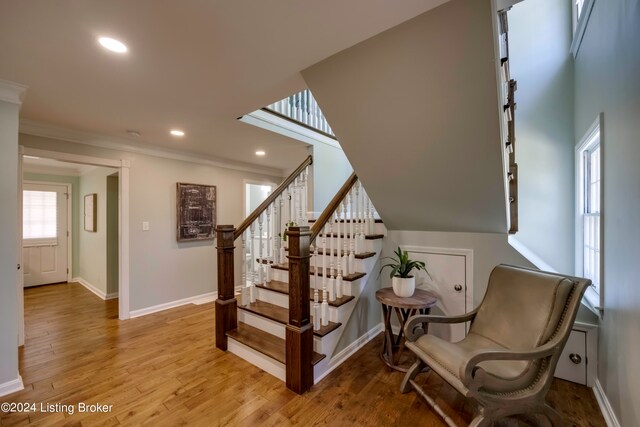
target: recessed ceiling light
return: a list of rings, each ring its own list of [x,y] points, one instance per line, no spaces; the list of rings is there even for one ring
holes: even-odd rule
[[[119,53],[125,53],[128,49],[126,45],[119,41],[115,39],[107,37],[101,37],[97,40],[103,47],[111,51]]]
[[[181,130],[176,129],[172,129],[170,132],[170,134],[177,137],[181,137],[185,135],[185,132]]]
[[[138,131],[130,129],[131,130],[126,130],[126,132],[129,136],[134,137],[140,137],[141,135],[142,134]]]
[[[259,150],[260,151],[256,151],[255,154],[259,156],[263,156],[267,153],[265,151]]]

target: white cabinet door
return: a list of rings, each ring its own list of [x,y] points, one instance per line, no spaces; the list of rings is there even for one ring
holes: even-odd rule
[[[571,332],[565,347],[556,367],[555,376],[566,380],[581,384],[587,384],[587,368],[586,345],[586,332],[573,329]]]
[[[414,260],[425,261],[430,277],[423,271],[418,272],[416,276],[416,287],[432,292],[438,299],[437,305],[431,309],[431,314],[446,315],[460,315],[466,312],[467,283],[466,278],[466,256],[446,253],[447,252],[428,249],[407,248],[410,258]],[[466,336],[466,324],[430,324],[429,333],[435,335],[452,342],[458,342]]]
[[[23,264],[24,287],[55,283],[66,282],[68,275],[68,228],[67,187],[63,185],[25,183],[23,189]]]

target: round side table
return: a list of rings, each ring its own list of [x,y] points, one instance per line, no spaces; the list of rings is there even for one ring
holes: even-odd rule
[[[408,319],[412,316],[418,314],[429,314],[430,310],[437,302],[437,298],[429,292],[420,289],[416,289],[412,297],[400,297],[396,295],[391,287],[379,289],[376,293],[376,299],[381,303],[384,316],[385,331],[383,347],[380,356],[384,363],[391,368],[403,372],[407,372],[414,358],[409,355],[403,358],[405,347],[404,327]],[[392,333],[391,322],[392,312],[395,312],[400,324],[400,331],[397,337]]]

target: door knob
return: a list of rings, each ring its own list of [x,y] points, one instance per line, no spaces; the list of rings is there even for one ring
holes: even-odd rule
[[[581,356],[577,354],[573,353],[572,352],[569,356],[569,359],[575,364],[580,364],[582,360]]]
[[[454,289],[457,293],[458,292],[462,291],[462,285],[458,284],[457,283],[454,287]]]

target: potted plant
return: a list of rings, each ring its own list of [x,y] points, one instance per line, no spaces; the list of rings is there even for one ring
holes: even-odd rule
[[[424,262],[409,259],[408,253],[399,247],[394,252],[397,258],[385,257],[385,259],[390,259],[392,262],[382,266],[380,270],[380,275],[386,266],[391,268],[390,277],[392,280],[392,286],[395,294],[400,297],[410,297],[414,294],[415,288],[415,277],[411,273],[414,269],[418,271],[421,270],[425,271],[430,278],[429,273]]]

